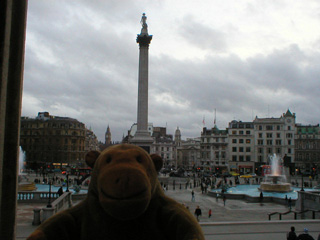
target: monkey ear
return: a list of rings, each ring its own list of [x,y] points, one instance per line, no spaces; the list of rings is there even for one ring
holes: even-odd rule
[[[151,154],[150,156],[153,161],[155,167],[157,172],[159,172],[161,169],[163,165],[163,161],[161,157],[162,156],[160,156],[156,154]]]
[[[93,168],[96,161],[100,154],[100,152],[98,151],[92,151],[94,150],[90,151],[86,154],[85,159],[86,163],[89,167]]]

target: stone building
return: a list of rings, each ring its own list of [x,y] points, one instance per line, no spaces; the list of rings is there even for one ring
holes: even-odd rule
[[[176,158],[176,148],[175,144],[173,140],[173,136],[171,134],[167,134],[167,128],[165,127],[153,127],[152,125],[151,129],[153,130],[151,135],[154,140],[151,147],[151,152],[149,153],[155,153],[161,156],[164,162],[163,167],[167,168],[168,167],[175,166],[176,162],[175,160]]]
[[[228,171],[228,148],[227,150],[228,144],[228,134],[227,130],[219,130],[216,125],[212,129],[208,129],[204,127],[201,133],[200,152],[200,166],[203,170],[222,173],[220,172]]]
[[[84,158],[86,151],[86,136],[88,132],[84,124],[75,119],[66,117],[53,116],[46,112],[39,112],[36,118],[21,117],[20,144],[26,155],[26,160],[27,166],[35,169],[40,167],[55,168],[60,168],[68,165],[74,167],[80,167],[85,166]],[[92,147],[87,143],[88,148]]]
[[[201,166],[200,159],[200,138],[188,138],[185,140],[181,140],[181,137],[179,142],[178,140],[176,143],[176,150],[177,154],[176,161],[176,168],[181,167],[186,169],[187,170],[191,170],[197,168]]]
[[[228,132],[228,148],[229,170],[242,174],[252,173],[255,172],[254,139],[254,129],[253,122],[245,122],[233,120],[229,123]]]
[[[160,136],[156,138],[154,138],[155,140],[152,145],[151,149],[151,153],[153,153],[157,154],[161,156],[163,160],[163,167],[167,168],[168,167],[175,166],[176,164],[176,160],[175,162],[176,156],[176,148],[174,144],[174,142],[172,138],[172,135],[168,135],[166,136]]]
[[[99,142],[96,135],[94,133],[91,129],[90,127],[90,129],[86,129],[85,147],[85,152],[87,152],[91,150],[95,150],[98,151],[100,150],[99,146]]]
[[[320,166],[320,129],[319,124],[315,125],[308,125],[296,124],[295,141],[295,168],[296,172],[303,173],[309,173],[315,175],[317,170]]]
[[[112,137],[111,132],[109,125],[108,125],[105,135],[105,144],[107,145],[111,145],[112,141]]]
[[[291,110],[286,110],[288,111],[278,118],[260,118],[256,117],[253,122],[254,126],[255,152],[255,160],[257,169],[261,166],[269,163],[270,156],[275,154],[281,157],[282,160],[285,157],[288,165],[292,165],[294,163],[295,145],[295,141],[294,137],[295,133],[295,120],[296,116],[289,111]],[[292,171],[293,169],[289,169]]]

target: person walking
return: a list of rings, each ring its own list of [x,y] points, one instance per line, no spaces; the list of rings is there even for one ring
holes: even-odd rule
[[[223,195],[223,201],[225,207],[226,201],[226,197],[227,196]]]
[[[291,229],[291,231],[287,233],[287,240],[296,240],[297,238],[297,236],[295,232],[295,227],[292,226]]]
[[[263,197],[263,193],[261,190],[259,199],[260,203],[261,207],[263,205],[263,201],[264,195]]]
[[[199,206],[197,206],[197,208],[195,210],[195,214],[197,218],[198,223],[200,220],[199,218],[202,214],[202,212]]]
[[[288,205],[290,212],[292,208],[292,201],[291,196],[288,200]]]
[[[208,217],[211,218],[212,212],[212,211],[213,210],[209,209]]]
[[[314,240],[314,238],[308,234],[308,229],[306,228],[304,228],[304,233],[300,234],[297,239],[300,240]]]
[[[195,202],[195,195],[193,189],[191,193],[192,197],[191,201],[194,202]]]

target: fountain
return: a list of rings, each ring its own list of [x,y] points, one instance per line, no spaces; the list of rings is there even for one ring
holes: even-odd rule
[[[20,146],[19,157],[19,164],[18,181],[18,191],[33,191],[37,189],[34,182],[29,182],[28,177],[29,176],[25,173],[23,173],[24,168],[24,164],[25,154],[23,151],[21,147]]]
[[[261,182],[259,190],[261,191],[270,192],[290,192],[292,191],[291,184],[287,182],[286,176],[282,173],[282,169],[280,166],[280,159],[275,153],[274,155],[270,157],[271,173],[267,175],[266,176],[263,182]]]

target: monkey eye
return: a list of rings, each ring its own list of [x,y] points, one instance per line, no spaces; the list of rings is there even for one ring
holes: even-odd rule
[[[142,157],[141,156],[137,156],[136,160],[137,160],[138,163],[142,163]]]
[[[106,160],[106,163],[110,163],[112,159],[111,156],[108,156]]]

